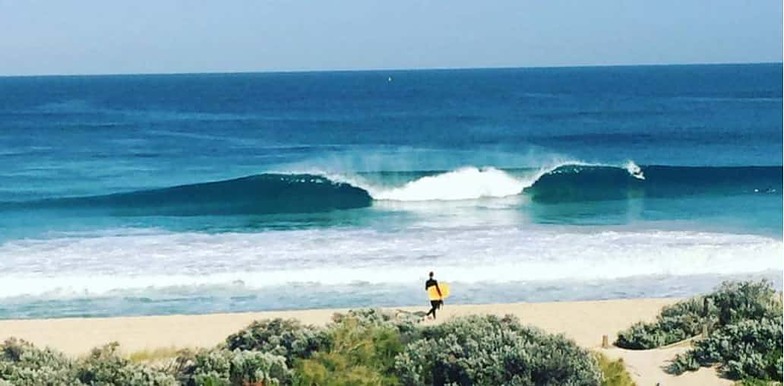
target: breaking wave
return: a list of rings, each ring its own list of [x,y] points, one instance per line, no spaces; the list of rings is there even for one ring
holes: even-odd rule
[[[782,181],[781,167],[707,167],[639,166],[631,161],[622,165],[604,165],[580,163],[562,163],[549,168],[527,169],[507,169],[468,167],[450,171],[410,172],[382,172],[359,175],[295,174],[276,173],[255,175],[234,179],[96,196],[53,198],[33,201],[0,203],[0,210],[14,210],[47,209],[109,212],[114,215],[137,216],[174,216],[226,215],[323,212],[368,207],[375,201],[391,201],[404,202],[474,200],[526,195],[536,202],[556,202],[583,200],[612,200],[636,197],[673,197],[697,194],[759,194],[780,192]]]

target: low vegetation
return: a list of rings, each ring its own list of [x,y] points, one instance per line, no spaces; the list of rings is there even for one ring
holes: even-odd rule
[[[297,362],[295,385],[310,385],[337,386],[346,385],[398,385],[393,366],[395,358],[404,348],[398,329],[388,325],[367,323],[353,317],[343,318],[329,329],[329,346],[310,357]]]
[[[282,356],[265,352],[238,349],[232,350],[217,348],[215,349],[184,353],[178,358],[178,363],[171,371],[181,385],[194,386],[243,385],[286,385],[291,384],[292,372],[286,365],[286,359]]]
[[[312,353],[321,350],[329,345],[328,339],[329,335],[327,331],[311,326],[302,325],[299,321],[292,319],[286,320],[280,319],[255,321],[245,329],[229,336],[226,340],[226,345],[229,350],[246,350],[259,351],[284,357],[288,366],[292,365],[295,359],[308,358]]]
[[[600,385],[602,378],[596,359],[587,351],[560,335],[549,335],[537,329],[520,325],[516,318],[509,316],[501,318],[494,316],[466,316],[440,325],[424,328],[421,334],[422,338],[406,346],[402,354],[396,357],[395,367],[402,383],[408,385],[438,384],[485,385]]]
[[[173,359],[177,357],[180,354],[181,350],[174,347],[167,347],[163,348],[160,348],[148,350],[143,350],[134,352],[128,355],[128,359],[132,362],[137,363],[141,363],[152,364]]]
[[[734,386],[782,386],[782,382],[774,381],[767,381],[751,379],[744,380],[738,381],[734,383]]]
[[[630,349],[647,349],[660,347],[689,339],[694,339],[691,349],[673,359],[669,371],[678,374],[716,365],[722,374],[729,379],[743,380],[749,384],[759,381],[782,380],[784,363],[782,359],[782,308],[781,296],[768,281],[764,281],[728,282],[724,283],[712,293],[686,300],[665,308],[653,323],[639,323],[618,334],[617,346]]]
[[[165,386],[178,384],[173,375],[155,368],[134,363],[116,353],[117,344],[111,344],[95,349],[85,358],[73,360],[49,349],[39,349],[29,343],[11,338],[0,347],[0,380],[4,380],[15,386],[53,385],[92,385]]]
[[[224,343],[212,349],[176,352],[169,361],[159,361],[172,352],[133,354],[134,360],[118,355],[116,343],[98,348],[85,358],[73,359],[49,349],[41,349],[23,341],[12,339],[0,345],[0,384],[6,382],[15,385],[228,385],[367,386],[442,384],[471,385],[601,385],[604,380],[597,357],[562,336],[549,335],[539,330],[523,326],[513,317],[475,316],[458,318],[436,326],[422,327],[416,315],[387,313],[374,310],[360,310],[334,316],[333,322],[323,328],[302,325],[298,321],[277,319],[258,321],[228,337]]]
[[[619,359],[614,361],[611,360],[601,353],[595,353],[601,371],[604,376],[602,386],[636,386],[630,375],[626,369],[623,360]]]
[[[238,385],[247,386],[294,385],[298,386],[477,385],[586,385],[629,386],[634,385],[621,360],[612,361],[599,354],[589,352],[563,336],[548,334],[538,329],[523,325],[513,316],[469,316],[453,319],[438,325],[422,326],[419,315],[366,310],[334,315],[332,322],[323,327],[308,326],[293,320],[276,319],[256,321],[211,349],[175,351],[171,349],[121,356],[115,343],[95,349],[84,358],[71,358],[47,348],[38,348],[24,341],[11,339],[0,345],[0,385]],[[672,371],[677,373],[705,366],[719,366],[727,376],[751,386],[770,379],[781,379],[782,360],[781,339],[781,301],[768,282],[724,283],[715,293],[685,301],[665,309],[654,323],[638,324],[619,334],[616,345],[633,348],[657,347],[699,335],[706,325],[710,326],[710,336],[695,342],[693,349],[673,360]]]

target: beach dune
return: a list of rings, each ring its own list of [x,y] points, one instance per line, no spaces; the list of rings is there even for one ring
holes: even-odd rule
[[[92,348],[111,342],[118,342],[124,353],[165,348],[206,348],[220,343],[229,335],[243,328],[255,320],[275,318],[295,318],[306,324],[326,325],[335,312],[345,312],[349,309],[321,309],[315,310],[278,311],[243,313],[94,318],[73,318],[0,321],[0,338],[18,337],[40,346],[49,346],[70,355],[84,355]],[[676,377],[665,374],[661,367],[677,353],[686,350],[682,347],[659,350],[633,351],[602,347],[602,339],[606,334],[611,344],[617,332],[640,320],[653,320],[663,306],[675,303],[679,299],[630,299],[618,300],[568,302],[459,305],[446,304],[439,312],[437,320],[424,323],[439,323],[457,316],[476,314],[515,315],[525,324],[533,325],[551,333],[564,334],[583,347],[603,352],[611,358],[623,358],[632,376],[639,385],[724,385],[732,382],[719,379],[714,370],[706,369]],[[427,306],[392,308],[388,310],[409,312],[426,311]]]

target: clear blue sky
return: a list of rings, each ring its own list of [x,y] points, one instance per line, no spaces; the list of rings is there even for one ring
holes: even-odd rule
[[[782,0],[571,0],[382,0],[303,1],[263,0],[81,0],[0,0],[0,75],[211,72],[354,69],[504,67],[637,64],[780,62],[782,57]]]

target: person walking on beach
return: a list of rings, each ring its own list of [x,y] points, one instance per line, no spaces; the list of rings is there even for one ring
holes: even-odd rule
[[[425,286],[426,292],[431,286],[435,286],[440,298],[442,299],[434,300],[430,300],[431,308],[426,315],[428,319],[432,313],[432,318],[435,319],[436,317],[436,310],[443,304],[442,295],[440,288],[439,288],[437,280],[433,279],[434,274],[431,270],[429,273],[429,279],[426,281]]]

